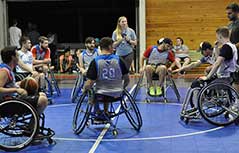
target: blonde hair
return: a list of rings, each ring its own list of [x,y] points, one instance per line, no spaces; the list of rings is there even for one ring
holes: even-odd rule
[[[116,34],[116,40],[121,39],[122,39],[122,30],[120,24],[121,20],[125,18],[126,19],[128,19],[124,16],[120,16],[122,17],[119,17],[117,21],[117,25],[115,31],[114,31]]]

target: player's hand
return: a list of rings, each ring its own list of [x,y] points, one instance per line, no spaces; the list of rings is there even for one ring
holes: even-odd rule
[[[168,73],[172,73],[172,68],[169,68],[167,69]]]
[[[143,67],[141,68],[140,68],[139,72],[142,73],[144,72],[145,68]]]
[[[205,76],[202,76],[198,78],[201,80],[207,80],[209,79]]]
[[[17,88],[17,90],[16,90],[18,94],[23,96],[27,96],[27,91],[26,90],[21,88]]]
[[[37,77],[38,73],[37,71],[32,71],[34,72],[30,72],[32,73],[32,77],[34,78]]]
[[[175,69],[177,70],[173,70],[172,73],[177,73],[181,71],[180,69]]]

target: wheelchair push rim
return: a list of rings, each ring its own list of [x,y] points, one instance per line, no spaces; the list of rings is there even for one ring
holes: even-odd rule
[[[92,108],[92,105],[87,102],[89,101],[85,99],[88,99],[88,93],[86,92],[82,94],[76,106],[75,112],[74,113],[72,127],[73,125],[73,130],[75,133],[76,134],[80,134],[84,129],[86,125],[89,118],[90,113]]]
[[[39,117],[37,113],[33,107],[28,103],[23,101],[15,100],[9,100],[1,103],[0,104],[0,117],[1,115],[0,124],[0,148],[6,151],[17,151],[22,149],[28,146],[32,141],[36,135],[39,129]],[[17,109],[12,111],[6,111],[9,113],[2,111],[10,108],[14,108],[11,106],[16,106]],[[31,124],[32,126],[29,125]]]
[[[124,94],[122,95],[124,95],[121,101],[121,104],[124,110],[125,110],[125,114],[130,123],[133,127],[135,130],[139,131],[142,126],[142,118],[139,110],[135,102],[132,97],[127,90],[124,90]]]
[[[235,103],[239,98],[239,96],[237,92],[234,88],[227,84],[223,83],[212,83],[202,89],[199,94],[198,105],[200,113],[205,120],[214,125],[220,126],[224,126],[229,125],[233,123],[237,120],[239,116],[239,111],[235,112],[233,109],[236,103]]]
[[[71,99],[72,103],[75,103],[77,99],[78,96],[82,94],[81,90],[83,87],[83,81],[84,81],[82,76],[81,73],[79,73],[76,80],[73,88],[71,94]]]

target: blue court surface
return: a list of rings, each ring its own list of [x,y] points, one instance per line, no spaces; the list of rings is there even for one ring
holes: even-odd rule
[[[173,92],[169,88],[167,95],[168,95],[169,103],[162,103],[160,98],[153,98],[151,103],[144,103],[145,93],[143,87],[139,92],[136,101],[141,113],[143,120],[143,125],[140,132],[136,132],[129,123],[125,115],[121,115],[117,123],[118,133],[117,137],[112,135],[112,129],[105,126],[91,126],[87,128],[79,135],[74,135],[72,128],[72,123],[73,115],[76,104],[72,104],[70,101],[70,96],[71,88],[60,88],[63,94],[59,97],[55,97],[53,105],[49,105],[45,112],[46,118],[46,127],[52,128],[56,134],[53,139],[57,142],[53,145],[49,145],[47,141],[43,141],[40,145],[30,146],[21,151],[23,153],[85,153],[89,152],[102,153],[171,153],[234,153],[238,152],[239,138],[239,128],[235,124],[225,127],[217,127],[210,124],[203,120],[191,122],[187,125],[179,119],[179,115],[182,103],[178,102]],[[181,102],[185,95],[186,87],[178,87],[180,93],[182,97]]]

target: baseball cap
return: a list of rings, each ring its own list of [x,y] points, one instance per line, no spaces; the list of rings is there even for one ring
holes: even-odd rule
[[[200,43],[198,51],[202,51],[208,49],[212,49],[212,46],[209,42],[205,41]]]
[[[163,43],[170,44],[168,45],[173,45],[173,43],[171,39],[169,38],[162,38],[158,40],[157,43],[159,45]]]

